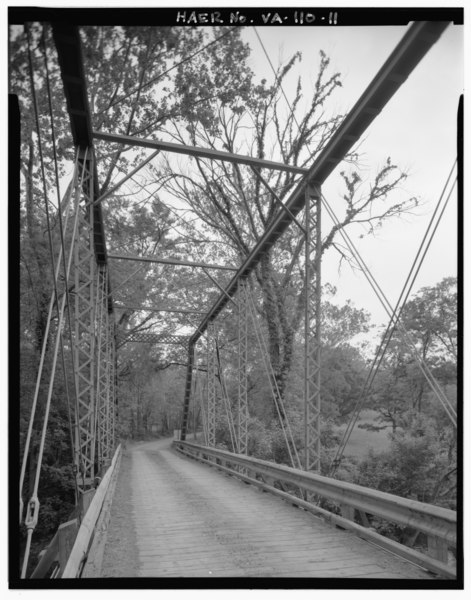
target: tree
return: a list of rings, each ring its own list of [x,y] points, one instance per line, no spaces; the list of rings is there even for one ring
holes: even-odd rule
[[[200,50],[212,36],[202,29],[158,27],[85,27],[81,30],[90,104],[94,129],[115,132],[129,134],[154,134],[162,130],[169,118],[187,114],[214,121],[213,101],[218,100],[229,103],[243,94],[249,71],[244,69],[247,51],[236,28],[216,28],[209,31],[220,41],[204,51],[210,97],[202,93],[207,89],[202,78],[198,79],[203,97],[192,98],[187,83],[197,78],[187,59],[189,55]],[[47,75],[53,96],[52,102],[59,173],[60,178],[70,171],[73,150],[57,60],[49,27],[34,23],[29,30],[29,46],[25,31],[13,27],[10,34],[11,53],[10,72],[11,92],[19,94],[22,119],[22,169],[24,232],[22,243],[22,257],[27,281],[31,284],[37,307],[34,317],[33,329],[36,348],[41,348],[51,287],[50,260],[48,253],[43,197],[29,68],[29,47],[31,55],[42,136],[41,142],[46,165],[53,165],[47,90]],[[98,142],[96,152],[101,194],[106,191],[119,173],[126,173],[143,159],[144,150],[125,151],[122,147],[113,148]],[[139,191],[141,204],[153,203],[155,211],[155,196],[162,179],[157,170],[152,169],[153,181],[133,188],[133,196]],[[54,169],[45,167],[48,193],[53,199]],[[103,202],[104,211],[113,214],[117,197]],[[52,225],[57,239],[56,202],[52,200],[51,213]],[[121,217],[132,205],[131,198],[121,197]],[[228,56],[238,60],[228,69]],[[67,204],[67,194],[64,195],[62,208]],[[226,62],[226,68],[221,70],[221,60]],[[210,73],[218,73],[217,77],[211,80]],[[178,64],[176,78],[172,72]]]
[[[417,361],[417,355],[426,364],[452,404],[456,404],[456,391],[457,303],[456,278],[447,277],[434,286],[423,288],[409,301],[405,305],[401,314],[401,320],[414,346],[414,352],[399,328],[394,330],[385,355],[382,368],[376,379],[375,388],[371,396],[370,406],[378,412],[377,422],[391,425],[394,433],[406,420],[403,415],[412,411],[429,415],[433,413],[442,414],[449,421],[433,393]]]
[[[376,453],[371,451],[366,459],[359,463],[355,481],[361,485],[428,503],[434,503],[454,509],[456,508],[455,494],[456,490],[456,465],[450,463],[446,448],[437,433],[437,423],[428,417],[410,411],[408,426],[398,432],[392,439],[389,452]],[[453,479],[446,484],[449,477]]]
[[[302,86],[299,80],[289,111],[285,111],[282,84],[301,56],[297,54],[278,69],[275,83],[270,86],[266,80],[251,85],[246,104],[229,108],[221,103],[218,113],[218,123],[209,129],[195,117],[185,128],[179,121],[169,121],[173,126],[169,131],[177,142],[204,146],[236,153],[246,153],[261,159],[267,158],[288,164],[303,167],[315,160],[342,121],[343,115],[329,113],[327,107],[341,81],[340,73],[330,73],[328,57],[322,51],[314,84],[314,94],[308,99],[305,113],[301,109]],[[206,251],[231,264],[240,265],[261,237],[267,226],[280,209],[274,195],[267,191],[257,175],[247,167],[236,164],[217,164],[197,158],[195,167],[176,173],[174,164],[169,162],[167,189],[178,201],[186,203],[199,218],[201,229],[214,243],[206,245]],[[292,231],[283,236],[275,248],[265,252],[255,273],[261,296],[259,309],[268,332],[269,351],[277,386],[283,397],[291,367],[296,334],[302,321],[305,294],[304,279],[303,239]],[[401,214],[416,205],[416,199],[397,199],[392,203],[387,199],[407,176],[388,158],[375,176],[367,192],[359,174],[354,170],[342,172],[342,176],[346,189],[344,196],[344,212],[339,224],[332,227],[322,241],[322,253],[335,248],[343,258],[349,258],[337,240],[339,231],[356,222],[368,223],[371,233],[387,219]],[[271,172],[266,178],[280,200],[286,200],[296,179],[295,175],[284,172]],[[346,158],[347,164],[356,158],[353,154]]]
[[[27,31],[14,26],[10,31],[10,91],[19,96],[21,115],[21,260],[20,271],[21,373],[31,375],[21,377],[21,439],[24,443],[40,352],[45,341],[47,345],[44,380],[41,384],[37,418],[34,424],[29,470],[33,473],[47,381],[50,373],[50,341],[56,335],[57,323],[54,316],[47,340],[46,335],[47,314],[53,283],[49,233],[52,239],[52,253],[56,262],[60,240],[58,223],[69,203],[70,181],[74,152],[60,75],[50,27],[34,22]],[[94,128],[129,133],[156,134],[170,117],[195,110],[196,103],[208,102],[207,115],[211,120],[211,99],[197,97],[191,105],[185,82],[185,60],[215,36],[226,36],[220,47],[239,57],[243,70],[244,45],[236,28],[223,29],[101,27],[81,29],[90,104]],[[152,185],[144,181],[119,192],[102,203],[106,219],[111,221],[108,239],[110,251],[116,249],[133,227],[135,237],[127,250],[138,252],[174,251],[176,242],[169,237],[168,230],[172,225],[170,216],[158,198],[158,189],[162,182],[159,172],[151,167]],[[72,458],[69,438],[64,436],[69,427],[64,382],[56,381],[52,403],[49,434],[41,476],[41,504],[55,511],[60,500],[66,513],[73,495]],[[111,272],[112,288],[130,293],[120,298],[126,302],[141,301],[151,292],[170,295],[155,275],[163,272],[147,265],[132,277],[130,264]],[[103,194],[118,178],[142,160],[143,152],[112,148],[97,143],[96,153],[100,190]],[[230,86],[236,96],[243,88],[236,83],[241,71],[237,65],[231,73],[221,74],[211,90],[215,98],[227,96]],[[156,321],[148,313],[119,313],[121,327],[142,330]],[[59,511],[53,524],[49,509],[40,512],[38,549],[43,542],[41,536],[50,534],[64,514]],[[36,129],[32,81],[34,85],[44,161],[45,182],[39,153],[39,138]],[[54,157],[49,112],[49,99],[52,106],[56,148]],[[56,192],[55,157],[59,176],[61,207],[60,214]],[[209,51],[207,57],[209,73],[213,60],[219,60],[218,53]],[[63,440],[64,447],[58,456],[54,451],[55,438]],[[173,79],[169,70],[179,62],[180,79]],[[60,470],[67,492],[55,485]],[[64,292],[64,280],[59,279],[59,299]],[[68,378],[69,391],[73,389],[73,378]],[[26,488],[32,480],[27,473]],[[46,205],[50,219],[46,220]]]
[[[390,451],[386,452],[372,452],[351,471],[354,480],[359,484],[449,508],[456,509],[457,433],[441,405],[428,386],[409,346],[396,330],[389,344],[381,372],[377,378],[370,406],[377,411],[377,425],[369,425],[368,429],[377,429],[392,426]],[[445,278],[434,286],[423,288],[403,307],[402,320],[412,339],[416,350],[429,367],[432,373],[452,403],[456,402],[456,343],[457,313],[456,278]]]

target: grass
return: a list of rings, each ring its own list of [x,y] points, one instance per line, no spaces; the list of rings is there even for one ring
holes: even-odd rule
[[[379,452],[387,450],[390,444],[389,433],[391,428],[387,428],[379,431],[369,431],[358,427],[358,425],[367,424],[378,424],[373,420],[376,415],[375,411],[369,410],[364,410],[361,414],[352,432],[345,450],[345,456],[357,458],[364,458],[370,449]],[[345,425],[337,429],[342,435],[345,430]]]

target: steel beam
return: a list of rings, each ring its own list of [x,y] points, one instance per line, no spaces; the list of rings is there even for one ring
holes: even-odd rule
[[[145,159],[129,173],[124,177],[120,181],[94,201],[94,204],[100,203],[105,199],[111,195],[116,191],[127,181],[131,178],[140,170],[147,164],[160,153],[159,149],[150,155]]]
[[[247,165],[274,170],[303,174],[307,173],[308,169],[287,165],[272,161],[220,151],[212,149],[183,145],[157,140],[146,139],[129,136],[93,131],[93,137],[96,139],[124,145],[159,149],[163,151],[191,156]]]
[[[215,269],[237,271],[237,267],[232,267],[226,266],[179,260],[180,259],[169,259],[150,256],[119,255],[112,254],[108,254],[109,259],[127,260],[154,263],[160,263],[180,266]]]
[[[60,23],[52,23],[53,36],[59,63],[69,117],[74,146],[83,150],[87,148],[93,148],[93,142],[90,112],[81,41],[79,31],[77,26]],[[97,263],[106,263],[106,240],[100,203],[93,205],[93,242]],[[91,196],[93,203],[99,196],[98,181],[95,163],[92,168],[94,177],[92,183]],[[110,299],[108,310],[112,310],[112,303]]]

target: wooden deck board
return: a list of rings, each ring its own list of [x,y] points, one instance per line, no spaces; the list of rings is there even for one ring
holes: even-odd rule
[[[228,476],[224,476],[217,470],[180,456],[169,447],[169,442],[159,441],[132,448],[131,497],[132,510],[126,518],[132,520],[137,550],[135,577],[249,577],[376,578],[429,579],[431,575],[405,561],[375,547],[349,533],[332,527],[305,511],[294,507],[278,498]],[[115,576],[104,569],[102,577]]]

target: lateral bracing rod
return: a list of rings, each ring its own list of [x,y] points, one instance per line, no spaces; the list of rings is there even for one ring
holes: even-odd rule
[[[224,289],[211,274],[207,272],[207,271],[204,267],[203,270],[206,275],[207,275],[209,279],[213,282],[215,286],[219,288],[219,289],[223,294],[227,294],[226,293]],[[229,301],[231,302],[236,306],[237,306],[236,302],[229,296],[227,296]]]
[[[108,254],[108,258],[111,259],[125,260],[166,264],[196,268],[204,268],[224,270],[237,271],[237,267],[233,267],[195,262],[185,261],[177,259],[170,259],[147,256],[122,255]]]
[[[183,145],[157,140],[138,138],[131,136],[120,135],[94,131],[92,136],[96,139],[131,146],[138,146],[159,149],[163,151],[216,160],[240,164],[244,164],[276,170],[304,174],[308,172],[307,169],[267,160],[205,148]]]
[[[97,204],[101,202],[116,191],[128,180],[132,177],[147,164],[160,153],[160,150],[156,150],[143,161],[129,173],[124,177],[115,185],[107,191],[94,201],[94,204]]]
[[[188,314],[206,314],[206,312],[186,309],[181,309],[163,308],[143,306],[137,306],[121,305],[115,303],[114,306],[115,309],[125,310],[129,310],[153,312],[166,312]]]
[[[256,176],[269,192],[280,206],[289,216],[296,224],[303,234],[306,234],[306,229],[292,213],[287,206],[286,206],[278,195],[269,184],[267,181],[261,174],[258,170],[252,167],[252,170]]]

